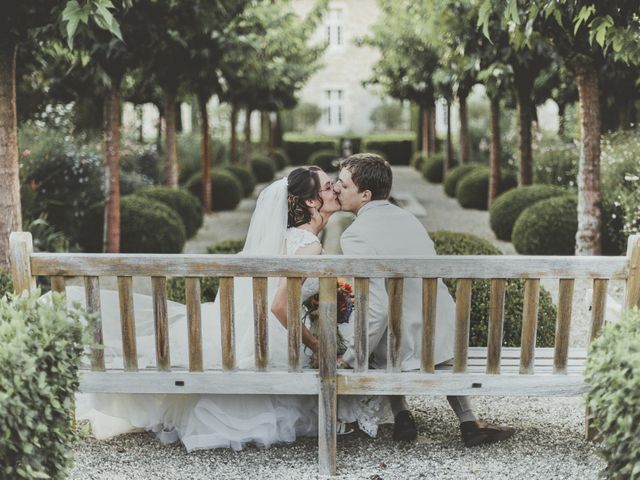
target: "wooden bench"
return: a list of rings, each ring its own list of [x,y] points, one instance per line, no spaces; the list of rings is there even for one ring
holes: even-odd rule
[[[626,280],[626,307],[640,304],[640,236],[631,237],[626,257],[461,256],[364,258],[343,256],[249,257],[230,255],[170,255],[33,253],[30,233],[14,232],[10,238],[13,282],[18,293],[35,287],[35,276],[50,276],[53,290],[64,291],[66,277],[84,277],[88,310],[99,313],[99,277],[116,276],[120,303],[124,370],[106,370],[102,349],[95,349],[91,356],[91,369],[81,372],[81,392],[142,393],[317,394],[319,398],[319,465],[321,474],[335,474],[337,395],[361,394],[539,396],[577,396],[585,391],[582,370],[586,349],[568,349],[574,279],[592,279],[593,287],[590,341],[598,334],[603,325],[608,282],[612,279]],[[421,372],[400,372],[403,278],[423,278],[423,330]],[[388,352],[389,364],[386,371],[368,370],[367,306],[369,278],[387,277],[389,297]],[[288,370],[268,370],[267,316],[267,277],[287,277],[288,298]],[[233,277],[253,277],[255,336],[255,370],[236,369],[234,337]],[[157,366],[154,371],[138,370],[132,284],[132,276],[151,277],[154,301]],[[220,276],[222,370],[203,370],[199,277]],[[169,350],[165,279],[185,276],[189,348],[189,369],[172,369]],[[457,278],[454,361],[447,367],[435,369],[433,346],[438,278]],[[302,277],[320,277],[320,343],[319,370],[301,369],[301,334],[300,305]],[[356,359],[353,370],[336,369],[336,277],[354,278]],[[555,342],[554,349],[535,348],[539,287],[541,278],[560,279]],[[486,348],[472,348],[468,346],[472,283],[473,279],[491,279],[491,306]],[[506,279],[525,279],[521,348],[502,348]],[[101,322],[96,323],[93,335],[98,344],[102,339]]]

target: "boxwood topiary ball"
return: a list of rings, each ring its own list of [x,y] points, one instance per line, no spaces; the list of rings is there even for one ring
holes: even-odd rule
[[[309,161],[310,165],[314,165],[320,167],[324,171],[328,173],[334,172],[338,171],[338,166],[333,164],[339,160],[340,156],[331,150],[321,150],[316,152],[315,152],[310,156]]]
[[[277,171],[284,169],[290,162],[287,153],[282,149],[274,149],[269,153],[269,157],[273,162]]]
[[[211,185],[211,189],[212,211],[219,211],[232,210],[236,208],[242,199],[242,186],[238,179],[230,172],[222,170],[215,170],[210,173]],[[187,182],[186,187],[191,193],[199,199],[202,198],[202,173],[197,173]]]
[[[194,236],[203,223],[203,210],[200,201],[190,193],[183,189],[175,189],[168,187],[153,187],[137,191],[135,195],[155,200],[160,202],[173,209],[178,215],[184,223],[187,239]]]
[[[186,237],[184,224],[176,212],[162,203],[152,199],[133,195],[121,198],[120,220],[121,224],[120,253],[180,253],[183,249]],[[102,252],[103,231],[104,203],[99,203],[91,207],[83,222],[82,232],[79,243],[86,252]]]
[[[456,196],[460,204],[464,208],[469,208],[481,210],[488,210],[488,204],[490,172],[488,167],[481,166],[463,177],[458,183],[456,190]],[[514,174],[509,172],[501,172],[501,178],[498,191],[503,192],[515,187],[518,184]]]
[[[575,251],[575,239],[578,225],[577,216],[577,198],[571,194],[566,196],[556,197],[540,201],[525,209],[517,219],[512,232],[512,241],[517,252],[526,255],[573,255]]]
[[[422,167],[422,171],[424,178],[428,181],[432,183],[442,183],[443,179],[443,171],[444,159],[441,154],[434,154],[428,159],[423,161]]]
[[[501,255],[500,251],[488,241],[472,234],[444,231],[437,231],[430,234],[438,255]],[[488,326],[490,311],[490,296],[491,286],[489,280],[474,280],[472,287],[472,300],[470,322],[470,346],[485,346],[487,342]],[[524,280],[508,280],[505,292],[505,308],[503,346],[515,347],[520,345],[521,337],[523,303],[524,293]],[[554,345],[556,310],[549,293],[546,289],[541,287],[538,312],[537,347],[550,347]],[[451,295],[455,298],[456,286],[456,280],[446,278],[444,282],[447,286]]]
[[[274,164],[270,158],[262,156],[256,156],[251,161],[251,168],[252,172],[258,183],[262,183],[271,182],[275,175],[275,168]]]
[[[425,154],[423,150],[419,150],[413,153],[410,164],[417,170],[420,172],[424,171],[423,170],[424,161],[426,160]]]
[[[450,169],[444,179],[444,189],[447,196],[452,197],[456,197],[456,190],[458,182],[466,175],[477,168],[481,167],[481,165],[476,163],[468,163],[466,164],[459,165]]]
[[[242,186],[243,190],[243,196],[246,197],[250,196],[253,192],[256,182],[255,178],[252,172],[247,168],[243,166],[237,165],[229,165],[224,168],[234,175],[240,182]]]
[[[497,238],[506,241],[510,241],[512,233],[513,227],[519,215],[528,207],[541,200],[558,196],[564,195],[568,192],[561,187],[550,185],[532,185],[517,188],[502,194],[493,202],[489,210],[490,214],[490,225]]]

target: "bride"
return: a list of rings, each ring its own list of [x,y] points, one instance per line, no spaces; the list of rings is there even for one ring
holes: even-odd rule
[[[89,420],[96,438],[107,438],[136,429],[153,431],[162,442],[182,441],[187,450],[224,447],[239,450],[249,443],[266,447],[278,442],[292,442],[299,436],[318,435],[318,396],[290,395],[160,394],[78,394],[76,414],[79,420]],[[319,167],[301,167],[293,170],[288,176],[269,185],[259,196],[241,255],[314,255],[323,253],[318,236],[333,213],[341,209],[330,178]],[[390,419],[386,397],[368,397],[346,396],[338,400],[338,433],[350,433],[354,422],[369,436],[376,436],[378,425]],[[268,324],[269,354],[269,367],[286,369],[288,360],[286,279],[269,279],[268,294],[271,313]],[[236,351],[239,368],[254,368],[253,298],[250,278],[236,278],[234,288]],[[117,291],[100,290],[106,367],[117,368],[122,366],[122,350],[119,333],[119,307]],[[154,319],[151,296],[134,294],[134,312],[137,335],[138,362],[141,368],[155,365]],[[188,350],[186,306],[168,301],[169,333],[172,365],[179,368],[188,367]],[[221,368],[221,349],[209,339],[220,337],[220,307],[217,301],[202,304],[202,320],[203,356],[205,368]],[[319,351],[319,343],[309,329],[303,326],[304,362],[307,367],[311,364],[311,357]],[[319,291],[319,283],[317,277],[303,280],[302,302]],[[69,304],[84,303],[84,289],[70,286],[66,290]],[[347,329],[342,332],[343,336],[350,335]]]

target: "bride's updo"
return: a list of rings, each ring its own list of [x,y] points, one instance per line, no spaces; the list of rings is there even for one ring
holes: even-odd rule
[[[320,199],[319,193],[321,187],[318,172],[321,168],[313,166],[311,167],[300,167],[293,170],[287,177],[288,187],[288,228],[299,226],[309,222],[313,216],[312,208],[306,205],[306,200]]]

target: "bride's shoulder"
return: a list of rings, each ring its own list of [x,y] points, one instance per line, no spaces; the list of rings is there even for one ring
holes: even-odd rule
[[[294,244],[297,246],[301,246],[308,245],[314,243],[321,243],[318,237],[310,231],[296,227],[291,227],[287,229],[287,239],[290,244]]]

